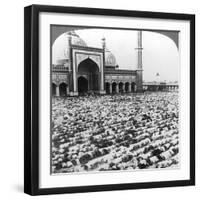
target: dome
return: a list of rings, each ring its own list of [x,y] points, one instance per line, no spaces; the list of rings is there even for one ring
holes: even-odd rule
[[[61,65],[63,65],[68,61],[69,57],[69,51],[68,40],[69,38],[67,37],[71,37],[71,44],[74,45],[87,47],[87,45],[85,41],[81,38],[80,37],[79,35],[74,32],[76,31],[69,31],[71,32],[67,32],[60,37],[59,45],[58,45],[60,49],[59,54],[57,56],[56,64]],[[63,42],[64,41],[66,42]]]
[[[71,35],[71,37],[72,45],[85,46],[86,47],[87,46],[86,42],[82,39],[81,39],[79,35],[74,32],[76,31],[71,31],[67,34],[70,35]]]
[[[114,55],[107,49],[106,48],[105,55],[105,65],[108,66],[116,66],[116,59]]]

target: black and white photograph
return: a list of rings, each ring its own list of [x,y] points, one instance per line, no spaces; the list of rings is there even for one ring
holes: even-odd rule
[[[179,30],[157,30],[108,28],[62,25],[51,25],[50,31],[51,37],[51,79],[50,89],[51,131],[50,170],[52,175],[75,173],[94,173],[117,172],[149,170],[170,170],[182,166],[179,154],[181,150],[180,144],[179,121],[179,107],[180,93],[179,89],[180,65],[179,42]]]

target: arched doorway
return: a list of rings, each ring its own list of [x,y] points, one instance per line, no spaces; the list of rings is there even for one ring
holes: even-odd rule
[[[116,93],[116,86],[117,86],[116,82],[113,82],[112,85],[112,92],[115,93]]]
[[[159,86],[158,89],[159,91],[163,91],[164,90],[164,86]]]
[[[131,92],[136,92],[136,86],[135,82],[132,82],[131,85]]]
[[[52,96],[56,96],[56,84],[54,83],[52,83]]]
[[[105,86],[106,90],[106,94],[109,94],[110,92],[110,83],[106,82]]]
[[[129,90],[129,82],[126,82],[125,85],[125,92],[128,92]]]
[[[125,92],[123,90],[123,83],[121,81],[119,84],[119,92],[121,93]]]
[[[90,91],[95,92],[99,91],[99,68],[97,64],[92,60],[89,58],[87,58],[78,65],[78,75],[82,76],[80,77],[85,77],[85,78],[87,81],[87,91]],[[86,87],[86,80],[84,83]],[[80,86],[80,90],[82,88],[83,90],[82,86]],[[85,88],[84,91],[85,92],[86,92]],[[82,80],[83,82],[83,79]],[[78,85],[79,87],[79,84]]]
[[[78,91],[81,96],[82,93],[82,95],[88,92],[88,81],[85,77],[81,76],[78,78]]]
[[[61,83],[59,86],[59,90],[60,96],[67,96],[67,84],[65,83]]]

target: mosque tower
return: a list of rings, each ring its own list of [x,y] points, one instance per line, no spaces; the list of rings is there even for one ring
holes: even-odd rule
[[[142,92],[143,90],[143,70],[142,55],[143,48],[142,45],[142,32],[140,29],[137,34],[137,49],[136,47],[137,55],[137,70],[136,68],[137,74],[137,92]]]

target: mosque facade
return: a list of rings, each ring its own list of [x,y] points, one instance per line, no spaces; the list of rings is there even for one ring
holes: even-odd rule
[[[52,82],[52,96],[77,96],[88,93],[95,94],[108,94],[123,93],[140,92],[144,89],[142,84],[143,82],[142,77],[143,72],[142,67],[142,31],[138,31],[138,45],[135,49],[138,55],[137,70],[129,70],[121,69],[117,64],[116,58],[113,54],[106,46],[106,41],[104,37],[102,40],[102,48],[91,47],[87,45],[85,41],[78,36],[74,31],[71,31],[66,34],[67,38],[66,46],[65,50],[63,54],[63,58],[57,60],[57,64],[52,64],[51,76]]]

